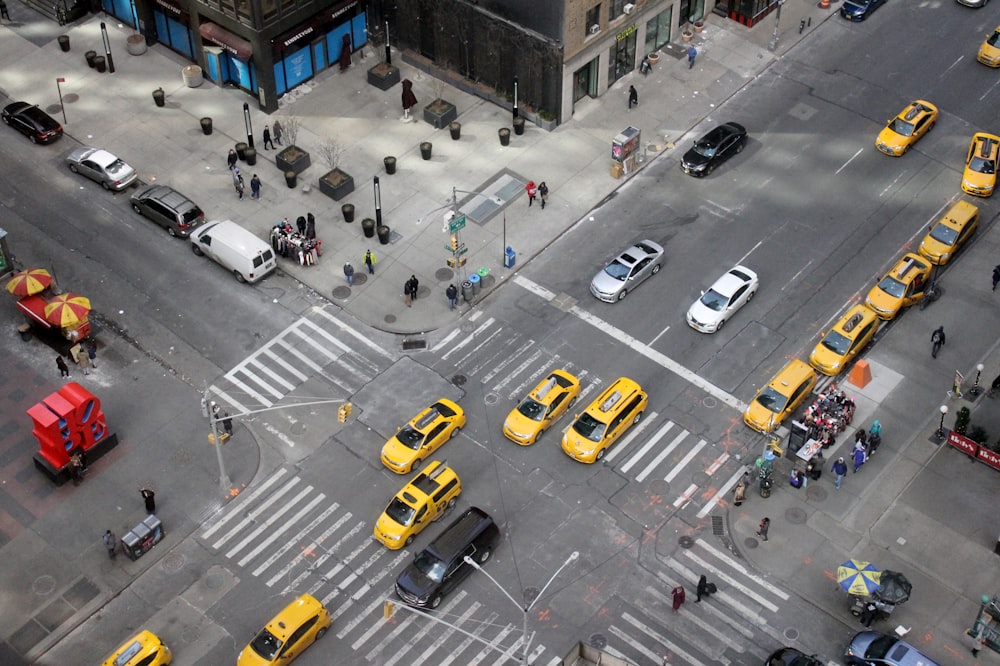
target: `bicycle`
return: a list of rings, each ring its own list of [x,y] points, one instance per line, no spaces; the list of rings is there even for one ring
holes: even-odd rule
[[[933,332],[931,337],[932,347],[931,351],[932,355],[932,358],[936,358],[939,352],[941,347],[945,342],[945,334],[942,326]]]
[[[939,286],[937,279],[932,279],[926,287],[922,298],[919,304],[920,310],[924,310],[928,305],[940,297],[942,290]]]

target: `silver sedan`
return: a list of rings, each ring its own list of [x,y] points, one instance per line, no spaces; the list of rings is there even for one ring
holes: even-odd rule
[[[755,272],[741,265],[737,265],[722,276],[691,306],[686,316],[687,323],[693,328],[703,333],[713,333],[722,329],[726,320],[752,299],[759,286],[759,279]]]
[[[81,174],[101,184],[105,189],[117,192],[130,186],[136,180],[137,175],[134,169],[119,158],[105,150],[84,146],[73,151],[67,156],[66,161],[71,171]]]
[[[643,240],[624,250],[593,278],[590,287],[591,293],[600,300],[611,303],[624,299],[630,290],[637,286],[647,278],[659,272],[663,261],[664,250],[662,246],[650,240]]]

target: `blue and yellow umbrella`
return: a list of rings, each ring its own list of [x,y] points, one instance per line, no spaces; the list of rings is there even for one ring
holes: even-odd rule
[[[871,563],[852,559],[838,566],[837,575],[837,581],[842,588],[850,594],[862,596],[870,596],[879,586],[881,574]]]

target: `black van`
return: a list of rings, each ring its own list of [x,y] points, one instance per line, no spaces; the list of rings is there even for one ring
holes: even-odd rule
[[[446,528],[428,547],[416,555],[413,562],[398,576],[395,586],[396,594],[407,604],[419,607],[437,608],[445,595],[473,571],[474,567],[463,561],[467,555],[480,564],[485,563],[500,540],[500,531],[491,517],[480,508],[471,507]]]

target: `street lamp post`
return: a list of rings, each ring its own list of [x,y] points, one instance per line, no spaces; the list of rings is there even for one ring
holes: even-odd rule
[[[939,427],[937,431],[936,435],[939,439],[943,439],[945,437],[944,420],[949,410],[948,405],[941,405],[939,408],[940,414],[940,418]]]
[[[380,180],[378,176],[375,176],[373,182],[374,198],[376,217],[376,223],[377,227],[382,227],[382,215],[380,195]]]
[[[530,611],[537,601],[541,598],[548,587],[564,568],[579,558],[579,551],[573,551],[562,565],[555,572],[530,602],[519,603],[487,572],[474,560],[469,555],[464,556],[464,562],[482,573],[517,607],[521,610],[523,618],[522,637],[523,648],[520,663],[527,664],[529,646],[528,625],[528,619]]]
[[[519,117],[518,102],[518,87],[519,83],[516,75],[513,80],[513,120],[515,120]]]
[[[247,102],[243,103],[243,108],[248,147],[255,148],[254,143],[249,106]]]
[[[769,50],[773,52],[777,49],[779,38],[779,27],[782,7],[784,3],[784,0],[778,0],[777,4],[776,17],[773,35],[769,44]]]
[[[984,364],[980,363],[976,365],[976,370],[977,372],[975,380],[974,385],[970,390],[973,396],[977,396],[983,392],[982,388],[979,384],[982,372],[984,368]]]
[[[101,22],[100,27],[104,46],[106,54],[106,61],[109,73],[116,73],[110,48],[110,42],[105,22]]]

